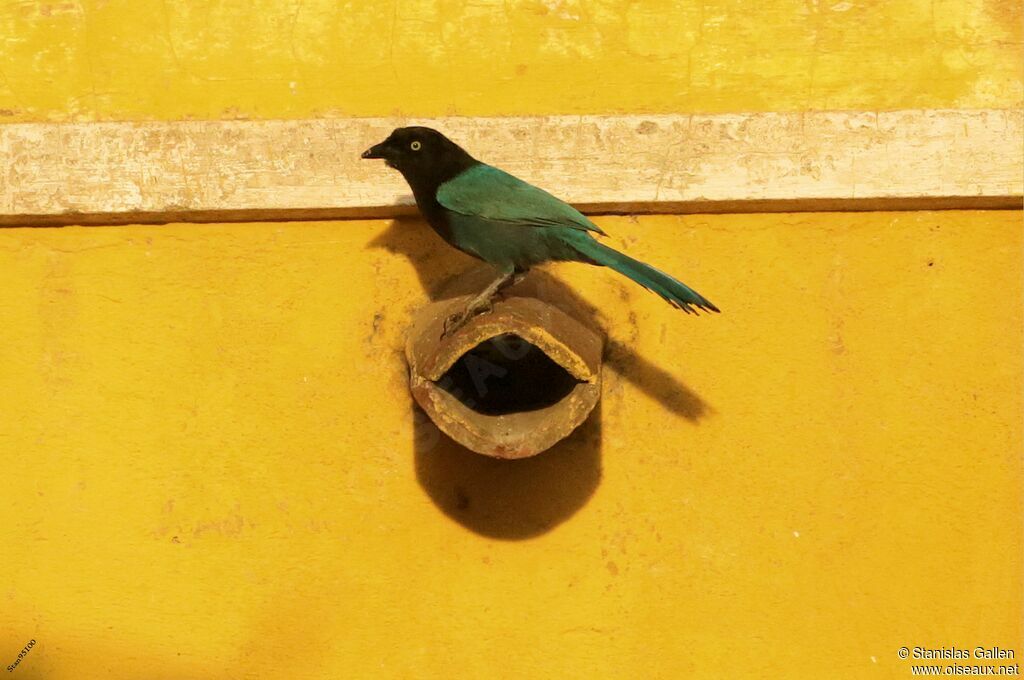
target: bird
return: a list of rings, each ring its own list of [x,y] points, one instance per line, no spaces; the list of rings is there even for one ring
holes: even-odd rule
[[[419,212],[440,237],[457,249],[494,267],[497,277],[460,312],[446,319],[444,335],[451,335],[475,315],[491,310],[493,300],[503,289],[519,281],[532,266],[551,261],[572,261],[610,268],[665,299],[672,306],[688,313],[721,311],[712,302],[672,276],[601,243],[595,236],[607,236],[602,229],[566,202],[494,166],[479,161],[439,131],[423,126],[398,127],[383,141],[362,152],[362,159],[382,159],[387,166],[400,172],[412,190]]]

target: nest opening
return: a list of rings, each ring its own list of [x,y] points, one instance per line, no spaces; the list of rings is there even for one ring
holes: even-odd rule
[[[581,381],[574,376],[537,346],[517,335],[508,333],[493,337],[480,343],[460,357],[435,383],[467,407],[480,414],[494,416],[533,411],[549,407],[566,398]]]

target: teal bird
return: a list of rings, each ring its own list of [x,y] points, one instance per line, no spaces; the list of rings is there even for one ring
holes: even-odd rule
[[[488,309],[493,298],[502,288],[519,279],[531,266],[550,261],[574,261],[611,268],[665,299],[670,304],[688,313],[696,313],[696,309],[718,312],[718,308],[700,294],[669,275],[600,243],[593,234],[604,236],[604,232],[580,212],[552,195],[497,168],[478,161],[438,131],[424,127],[407,127],[395,129],[387,139],[364,152],[362,158],[383,160],[402,174],[412,189],[419,210],[435,231],[452,246],[493,266],[497,271],[497,279],[446,324],[446,334],[454,331],[473,315]]]

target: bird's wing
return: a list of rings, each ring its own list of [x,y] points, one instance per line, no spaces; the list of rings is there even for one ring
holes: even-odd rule
[[[435,197],[441,205],[454,212],[522,226],[563,226],[605,235],[603,231],[576,209],[545,191],[527,183],[497,168],[479,163],[439,186]]]

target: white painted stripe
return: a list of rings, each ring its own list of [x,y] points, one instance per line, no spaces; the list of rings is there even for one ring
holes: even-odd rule
[[[378,161],[360,160],[359,153],[401,124],[424,124],[442,130],[478,158],[501,167],[590,212],[760,211],[764,210],[995,207],[1019,207],[1024,187],[1024,113],[1020,110],[907,110],[886,112],[753,113],[717,115],[554,116],[518,118],[366,119],[324,119],[289,121],[206,121],[66,124],[12,124],[0,126],[0,155],[3,159],[0,192],[0,221],[5,224],[381,216],[410,212],[411,197],[399,175]]]

